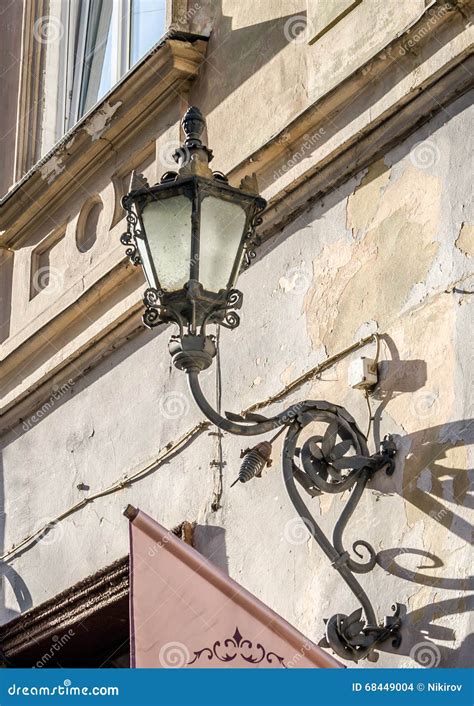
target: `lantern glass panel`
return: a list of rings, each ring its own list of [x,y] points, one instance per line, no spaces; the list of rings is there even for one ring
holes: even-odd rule
[[[191,244],[192,231],[191,224],[192,201],[184,195],[177,195],[172,197],[155,200],[148,203],[144,208],[142,214],[142,219],[151,259],[155,268],[160,287],[166,291],[175,291],[183,288],[190,278]]]
[[[150,259],[149,252],[144,235],[136,237],[136,241],[138,252],[145,275],[149,286],[157,289],[159,285],[156,280],[156,276]]]
[[[201,209],[199,268],[199,280],[206,290],[216,292],[227,287],[243,236],[246,222],[246,213],[242,205],[212,196],[207,196],[202,200]]]

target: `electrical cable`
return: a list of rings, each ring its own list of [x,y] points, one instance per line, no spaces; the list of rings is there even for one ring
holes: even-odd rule
[[[47,531],[66,518],[95,500],[123,489],[128,485],[139,480],[158,469],[169,457],[183,450],[187,443],[195,439],[198,435],[211,426],[210,421],[201,421],[176,440],[168,442],[158,453],[153,460],[129,475],[124,476],[105,488],[85,497],[81,500],[22,539],[19,543],[14,545],[0,557],[0,561],[4,561],[24,550]],[[377,344],[375,361],[378,361],[380,346],[380,334],[375,333],[362,339],[315,366],[278,392],[264,400],[256,403],[247,409],[243,414],[260,409],[282,399],[316,375],[330,367],[346,356],[373,341]],[[271,442],[286,429],[285,425],[271,438]],[[371,413],[369,413],[369,434],[371,422]],[[370,403],[366,394],[368,405],[370,410]]]

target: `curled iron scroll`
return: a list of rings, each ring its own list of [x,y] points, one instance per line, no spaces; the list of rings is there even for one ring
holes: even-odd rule
[[[360,499],[367,483],[374,472],[390,465],[389,456],[382,453],[369,455],[366,439],[351,416],[344,408],[322,401],[308,401],[300,406],[301,411],[289,427],[283,451],[283,470],[286,487],[294,506],[312,535],[361,604],[361,608],[348,615],[338,614],[327,621],[325,645],[333,648],[336,653],[345,659],[356,661],[367,656],[377,645],[392,635],[395,647],[399,642],[399,632],[400,623],[397,612],[392,616],[386,617],[382,625],[378,624],[374,609],[367,595],[353,573],[366,573],[372,570],[376,563],[376,551],[366,540],[358,540],[353,543],[352,550],[360,560],[364,557],[359,549],[364,548],[369,554],[368,560],[363,562],[351,557],[343,545],[343,534],[348,522]],[[331,542],[320,528],[296,487],[295,480],[312,498],[325,493],[337,493],[353,489],[334,527]],[[324,431],[307,437],[300,446],[299,442],[305,428],[316,423],[326,427]]]

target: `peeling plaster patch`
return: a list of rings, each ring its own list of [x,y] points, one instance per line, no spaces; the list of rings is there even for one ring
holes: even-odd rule
[[[286,386],[292,381],[294,377],[294,373],[293,373],[295,365],[294,361],[284,369],[280,376],[280,380],[283,385]]]
[[[47,181],[48,184],[51,184],[60,173],[64,171],[65,167],[60,156],[54,154],[40,169],[41,178]]]
[[[309,333],[315,345],[322,342],[332,349],[351,343],[355,332],[364,321],[377,320],[381,329],[385,329],[400,316],[400,311],[410,299],[414,285],[425,281],[439,250],[439,243],[434,241],[439,229],[441,188],[439,179],[409,167],[396,182],[388,184],[383,195],[378,187],[379,199],[371,216],[371,228],[364,237],[350,244],[345,244],[342,239],[333,244],[327,245],[313,263],[316,281],[305,296],[305,308]],[[348,213],[348,226],[359,228],[363,220],[352,221],[353,212]],[[416,257],[412,256],[416,246]]]
[[[333,268],[322,289],[320,283],[313,289],[307,309],[311,335],[314,341],[322,341],[331,348],[351,341],[361,322],[377,318],[382,329],[396,317],[408,298],[414,283],[425,278],[438,248],[416,223],[408,221],[402,209],[393,214],[366,236],[364,240],[356,245],[353,257],[347,265],[338,268],[339,248],[333,246],[331,256]],[[412,257],[413,242],[418,242],[417,258]],[[327,324],[320,320],[323,316],[328,318]]]
[[[348,198],[347,209],[347,228],[352,230],[354,236],[356,231],[367,229],[375,216],[377,211],[380,197],[384,190],[390,179],[390,168],[385,163],[383,158],[370,166],[360,184]]]
[[[91,117],[84,125],[84,130],[92,137],[92,141],[99,139],[107,127],[111,119],[115,113],[122,104],[123,102],[119,101],[112,106],[107,102],[98,110]]]
[[[474,257],[474,226],[463,222],[458,237],[455,242],[456,247],[464,254],[470,257]]]
[[[412,450],[416,453],[418,445],[423,443],[422,432],[428,431],[439,425],[444,425],[450,417],[455,400],[455,390],[452,376],[455,368],[455,356],[452,342],[455,329],[455,310],[449,297],[441,295],[435,298],[428,299],[423,307],[395,322],[387,331],[396,343],[400,362],[397,366],[396,379],[391,382],[390,377],[385,380],[385,392],[391,396],[387,409],[392,417],[399,423],[403,423],[409,434],[418,433],[413,438]],[[398,389],[397,382],[405,370],[411,373],[405,381],[405,391]],[[439,444],[438,431],[431,431],[432,442]]]

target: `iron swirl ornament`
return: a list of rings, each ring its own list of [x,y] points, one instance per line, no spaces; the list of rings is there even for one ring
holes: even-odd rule
[[[342,658],[357,661],[369,655],[378,644],[392,637],[394,648],[400,644],[400,623],[398,605],[394,610],[394,615],[385,617],[382,624],[378,624],[373,605],[353,574],[370,572],[374,567],[378,558],[374,549],[366,540],[357,540],[352,545],[352,550],[358,559],[350,556],[343,543],[343,534],[368,482],[374,473],[383,469],[389,474],[393,472],[393,456],[397,453],[390,437],[385,438],[379,453],[369,454],[366,440],[352,416],[342,407],[323,401],[307,401],[290,409],[293,417],[289,425],[283,448],[283,471],[286,488],[295,508],[309,531],[360,602],[361,607],[349,615],[337,614],[327,621],[324,645],[331,648]],[[338,493],[351,490],[348,500],[334,525],[331,542],[319,526],[297,488],[295,480],[310,497],[317,497],[325,493]],[[325,426],[324,432],[307,436],[300,445],[300,439],[309,426],[318,424],[318,430]],[[359,561],[364,557],[361,548],[368,553],[367,561]]]
[[[306,439],[301,447],[295,446],[295,457],[293,461],[293,474],[305,491],[313,497],[326,493],[340,493],[352,488],[358,479],[368,479],[367,468],[373,463],[367,448],[366,439],[351,416],[341,408],[335,408],[335,412],[328,409],[308,409],[299,416],[299,429],[296,439],[298,440],[305,427],[315,423],[326,423],[327,427],[323,435],[313,435]],[[358,540],[351,545],[354,552],[361,559],[361,546],[369,552],[369,560],[365,563],[359,562],[347,555],[342,544],[342,534],[352,512],[344,514],[343,510],[340,520],[336,524],[333,539],[336,548],[340,554],[345,556],[345,561],[352,571],[359,573],[365,573],[372,570],[376,562],[376,552],[370,544],[363,540]],[[300,466],[295,459],[300,460]]]
[[[120,241],[122,245],[126,246],[125,254],[134,266],[141,264],[141,261],[136,244],[136,238],[142,236],[141,231],[137,228],[138,219],[134,212],[129,208],[127,208],[126,213],[127,231],[120,236]]]

